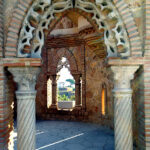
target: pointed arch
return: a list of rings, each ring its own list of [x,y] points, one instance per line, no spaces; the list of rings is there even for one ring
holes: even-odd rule
[[[70,66],[70,70],[71,74],[79,73],[78,72],[78,67],[75,56],[73,54],[70,50],[65,48],[62,48],[58,50],[54,50],[55,52],[54,51],[55,55],[54,56],[53,55],[54,59],[51,59],[49,63],[48,61],[49,65],[49,74],[55,74],[57,73],[57,69],[59,61],[63,58],[62,57],[68,58],[67,59],[68,61]],[[50,69],[53,68],[55,69]]]

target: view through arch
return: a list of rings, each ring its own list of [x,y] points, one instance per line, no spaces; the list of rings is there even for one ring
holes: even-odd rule
[[[57,89],[57,93],[58,105],[58,109],[73,109],[71,108],[75,107],[75,81],[73,77],[70,72],[70,66],[68,61],[65,57],[61,57],[63,58],[59,61],[58,68],[58,72],[59,70],[58,74],[59,78],[58,76],[57,86],[58,84]]]
[[[52,23],[50,19],[53,19],[57,16],[54,15],[61,15],[57,12],[61,12],[64,10],[69,9],[65,7],[61,8],[60,7],[59,3],[56,2],[58,1],[54,1],[53,0],[51,4],[50,1],[43,1],[43,4],[42,2],[37,0],[35,4],[33,1],[33,6],[32,4],[33,9],[28,9],[31,13],[27,14],[28,18],[24,20],[29,21],[27,22],[19,21],[22,22],[22,26],[26,28],[23,29],[25,32],[22,37],[20,36],[19,35],[18,29],[21,31],[22,29],[18,27],[19,28],[12,31],[11,32],[17,33],[17,37],[19,37],[20,42],[18,42],[20,45],[19,51],[20,53],[17,57],[36,57],[35,58],[37,62],[37,56],[41,57],[40,56],[42,48],[46,35],[47,30],[51,27],[47,25],[49,25]],[[105,29],[104,35],[103,36],[105,39],[105,43],[107,47],[107,50],[110,51],[115,52],[116,56],[123,56],[127,59],[130,54],[128,53],[130,49],[129,48],[127,43],[128,39],[121,33],[125,33],[126,29],[124,28],[123,23],[120,24],[118,23],[123,21],[118,17],[115,17],[117,21],[114,23],[112,18],[117,15],[116,14],[113,8],[108,14],[106,11],[106,16],[111,17],[105,19],[105,15],[100,16],[97,14],[103,14],[103,10],[105,10],[107,6],[112,6],[111,5],[107,5],[105,4],[110,4],[109,2],[103,3],[105,1],[101,1],[77,0],[77,4],[75,8],[80,9],[89,13],[92,12],[90,18],[93,16],[96,17],[94,21],[99,21],[96,23],[100,23],[99,27],[103,26],[102,30],[103,29]],[[99,95],[101,94],[97,94],[96,84],[100,81],[97,77],[96,75],[99,75],[98,66],[100,66],[100,62],[98,65],[98,61],[95,60],[99,58],[97,57],[97,52],[95,52],[96,54],[95,56],[88,54],[83,56],[86,56],[85,70],[87,71],[87,74],[83,74],[82,69],[78,70],[77,68],[78,78],[79,79],[85,75],[86,76],[85,80],[87,84],[87,87],[85,84],[85,90],[83,90],[85,93],[86,100],[86,104],[85,115],[87,110],[87,115],[91,115],[90,117],[91,120],[97,118],[100,116],[95,116],[95,118],[92,118],[95,114],[99,114],[99,107],[100,107],[99,103],[97,103],[96,99],[99,99]],[[17,56],[13,54],[13,53],[17,53],[16,48],[18,44],[10,44],[8,48],[8,49],[13,52],[8,54],[8,56],[15,57]],[[110,22],[107,22],[107,24],[111,22],[112,22],[112,27],[111,29],[111,24],[108,28],[104,28],[106,22],[104,21],[105,20],[109,20],[110,18]],[[49,80],[49,81],[53,79],[54,82],[53,81],[54,88],[57,86],[55,80],[56,82],[56,74],[52,74],[53,78]],[[94,47],[93,50],[91,44],[94,40],[95,43],[95,38],[91,43],[91,40],[85,42],[89,42],[89,48],[90,50],[91,48],[93,52],[95,51]],[[129,33],[133,32],[133,35],[129,34],[128,36],[133,38],[134,39],[135,30],[130,29]],[[43,97],[46,95],[45,88],[43,88],[41,93]],[[26,62],[25,61],[25,66],[29,66],[29,63],[31,66],[35,63],[31,63],[30,64],[31,58],[29,62]],[[120,51],[122,52],[116,51],[120,48],[119,44],[122,45],[122,49],[128,51]],[[40,94],[40,102],[44,108],[44,101],[43,101]],[[56,56],[60,56],[59,58],[63,57],[61,56],[59,50],[57,50],[57,52]],[[46,79],[48,78],[41,78],[44,79],[40,80],[45,84],[43,87],[47,86],[45,81],[42,81]],[[109,42],[109,44],[114,45],[114,48],[109,46],[109,48],[107,42]],[[100,79],[104,78],[104,77],[101,72],[101,77],[99,77]],[[44,112],[49,113],[50,111],[46,109]],[[125,53],[128,55],[122,55],[118,53]],[[115,42],[111,42],[111,36],[113,40],[114,39]],[[71,1],[67,1],[67,0],[63,2],[69,2],[71,5]],[[85,49],[89,51],[87,47],[85,45]],[[68,8],[71,8],[74,12],[74,8],[70,7]],[[77,33],[79,33],[79,37],[83,32]],[[58,40],[59,40],[58,37],[53,37]],[[38,89],[42,87],[37,86],[37,90]],[[104,20],[99,20],[102,18],[104,17]],[[86,29],[85,33],[89,33]],[[136,46],[135,48],[131,43],[132,47],[134,47],[136,51]],[[47,115],[43,114],[44,118]],[[59,115],[55,114],[56,118]],[[78,59],[75,59],[77,62],[78,63]],[[104,71],[104,67],[103,65],[103,70],[100,71]],[[22,17],[22,18],[26,18],[26,16]],[[46,50],[48,51],[52,51],[52,49],[50,50]],[[17,12],[18,14],[22,11],[18,12],[20,11]],[[50,12],[54,12],[50,14],[49,16]],[[20,16],[20,20],[22,20],[21,17]],[[28,61],[30,59],[25,59]],[[80,109],[78,112],[82,109],[80,107]],[[79,89],[81,88],[78,85]],[[27,54],[26,56],[23,54]],[[92,85],[94,82],[94,86]],[[93,93],[93,89],[95,90]],[[50,116],[48,113],[48,117]],[[108,10],[109,7],[106,9]],[[64,41],[64,38],[60,38],[63,39]],[[50,10],[53,9],[53,11]],[[51,11],[46,11],[49,10]],[[97,12],[96,14],[94,13]],[[51,14],[50,18],[49,17]],[[124,17],[127,18],[129,17]],[[11,30],[13,29],[12,27]],[[116,34],[115,36],[113,35]],[[79,38],[78,41],[80,40]],[[116,48],[118,45],[117,49]],[[84,49],[83,47],[82,50]],[[34,51],[29,51],[32,50]],[[40,65],[39,63],[38,66]],[[50,64],[45,64],[48,65]]]

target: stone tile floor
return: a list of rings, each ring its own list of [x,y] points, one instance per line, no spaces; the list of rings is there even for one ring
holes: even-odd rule
[[[113,131],[105,127],[89,123],[76,122],[58,121],[37,121],[36,128],[36,150],[114,150],[114,135]],[[15,137],[15,150],[17,150],[17,137]],[[16,128],[15,126],[15,130],[16,132]]]

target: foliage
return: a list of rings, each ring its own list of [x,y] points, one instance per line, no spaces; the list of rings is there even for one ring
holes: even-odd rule
[[[69,82],[71,86],[75,84],[75,81],[72,79],[66,79],[66,82]]]
[[[64,95],[58,95],[58,100],[61,101],[69,101],[69,100],[68,96]]]
[[[75,101],[75,95],[72,95],[70,98],[71,101]]]
[[[75,96],[74,95],[69,98],[68,96],[64,95],[62,95],[58,94],[58,100],[61,101],[74,101],[75,100]]]

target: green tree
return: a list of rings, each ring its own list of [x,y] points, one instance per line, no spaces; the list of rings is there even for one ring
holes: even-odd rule
[[[71,86],[75,84],[75,81],[72,79],[66,79],[66,82],[69,82]]]
[[[71,101],[75,101],[75,95],[72,95],[70,98]]]
[[[58,100],[61,101],[69,101],[69,100],[68,96],[64,95],[62,95],[58,94]]]

